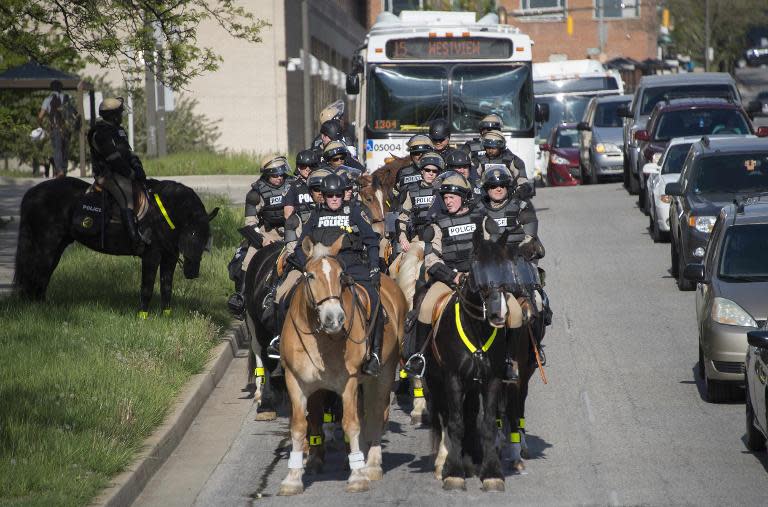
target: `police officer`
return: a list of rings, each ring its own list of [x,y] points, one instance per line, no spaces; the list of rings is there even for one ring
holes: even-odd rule
[[[121,125],[124,107],[122,98],[105,98],[99,106],[99,117],[88,133],[88,141],[91,149],[94,175],[97,183],[107,190],[115,200],[120,209],[120,217],[132,244],[135,253],[141,253],[144,244],[138,230],[134,210],[133,181],[145,182],[146,176],[141,161],[133,151],[129,143],[127,134]]]
[[[412,183],[417,182],[422,178],[418,167],[418,163],[420,159],[425,153],[434,151],[434,146],[431,140],[428,136],[422,134],[418,134],[411,137],[407,143],[407,147],[411,160],[410,164],[399,169],[396,174],[393,195],[395,201],[398,201],[401,191],[408,185]]]
[[[407,185],[401,195],[400,212],[398,219],[398,241],[403,252],[408,252],[410,248],[410,242],[419,240],[425,227],[429,225],[427,221],[429,212],[432,207],[436,191],[433,185],[436,178],[445,168],[445,162],[437,153],[429,152],[421,157],[418,164],[421,174],[421,179]]]
[[[503,164],[509,169],[513,179],[514,185],[514,192],[521,198],[526,199],[535,196],[535,190],[532,183],[527,178],[526,170],[524,161],[512,153],[506,146],[506,139],[500,131],[493,130],[485,133],[482,137],[482,143],[486,153],[478,159],[478,165],[477,170],[481,177],[487,164]]]
[[[333,120],[339,123],[340,138],[331,140],[343,140],[349,147],[355,146],[354,133],[347,124],[344,117],[344,102],[339,100],[323,109],[319,115],[318,122],[321,126],[321,133],[316,136],[312,143],[311,148],[321,154],[324,146],[330,141],[323,140],[322,126],[327,122]]]
[[[294,211],[298,212],[304,222],[308,218],[313,201],[307,183],[310,173],[320,164],[320,158],[314,150],[303,150],[296,155],[296,177],[290,184],[283,201],[284,205],[284,216],[286,219],[293,214]]]
[[[249,237],[249,246],[240,266],[240,272],[235,275],[235,293],[230,296],[228,306],[235,317],[242,318],[245,303],[242,293],[245,277],[245,273],[251,260],[256,253],[258,249],[283,239],[285,219],[283,212],[283,200],[289,185],[285,178],[290,171],[287,159],[283,156],[270,155],[262,161],[261,176],[252,186],[246,197],[245,208],[245,224]]]
[[[496,130],[501,131],[503,125],[500,116],[493,113],[482,118],[479,124],[479,137],[476,137],[466,142],[461,149],[470,155],[473,165],[477,165],[477,159],[486,153],[482,143],[481,137],[487,132],[491,130]]]
[[[345,143],[341,141],[331,141],[324,147],[322,157],[324,162],[330,166],[334,170],[344,165],[358,169],[363,173],[365,172],[365,168],[351,155]]]
[[[344,203],[344,183],[341,175],[331,174],[324,178],[322,189],[324,203],[312,213],[299,239],[299,245],[305,237],[310,237],[316,242],[331,244],[341,235],[350,233],[350,240],[336,256],[345,272],[366,289],[370,298],[372,313],[377,307],[379,312],[371,317],[375,320],[372,334],[371,353],[363,367],[363,373],[374,376],[379,374],[381,366],[380,362],[384,319],[379,303],[379,293],[380,275],[378,262],[379,254],[379,237],[372,228],[370,220],[364,211],[354,203]],[[299,248],[294,253],[297,265],[303,267],[307,260],[303,250]]]
[[[445,159],[449,153],[454,150],[449,145],[451,132],[449,122],[444,119],[440,118],[431,121],[429,125],[428,134],[434,146],[434,151],[440,155]]]
[[[481,191],[478,178],[469,155],[463,150],[454,150],[447,156],[446,163],[447,170],[457,172],[466,178],[472,187],[473,191],[472,201],[473,203],[481,197]]]

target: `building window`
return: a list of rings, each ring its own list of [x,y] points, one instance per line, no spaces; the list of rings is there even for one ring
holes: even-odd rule
[[[424,7],[423,0],[384,0],[384,6],[385,10],[391,12],[396,15],[399,15],[401,11],[406,10],[419,10]]]
[[[603,18],[632,18],[639,17],[640,5],[640,0],[594,0],[595,4],[595,18],[600,18],[600,8],[601,2],[603,7]]]
[[[548,9],[552,9],[556,8],[563,9],[565,6],[565,0],[521,0],[521,10]]]

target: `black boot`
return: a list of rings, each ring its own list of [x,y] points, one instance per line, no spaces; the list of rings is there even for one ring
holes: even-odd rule
[[[371,352],[370,356],[362,368],[363,373],[374,377],[379,375],[381,368],[381,354],[383,337],[384,323],[385,325],[383,313],[380,309],[376,318],[372,332],[372,337]]]
[[[420,352],[432,326],[430,326],[417,321],[412,329],[410,336],[406,336],[407,341],[404,350],[409,356],[403,368],[407,374],[416,378],[422,378],[425,372],[426,362],[424,355]]]
[[[134,253],[141,254],[144,249],[144,243],[138,233],[136,218],[132,209],[128,208],[122,208],[120,211],[121,220],[125,228],[131,243]]]
[[[242,293],[244,282],[244,272],[241,270],[235,279],[235,292],[230,297],[228,301],[228,307],[233,317],[239,320],[244,320],[244,314],[245,304],[244,297]]]

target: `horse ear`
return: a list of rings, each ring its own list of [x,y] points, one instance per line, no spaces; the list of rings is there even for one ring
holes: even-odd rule
[[[208,220],[209,222],[213,220],[218,214],[220,210],[220,208],[219,207],[215,207],[208,215]]]
[[[342,247],[346,236],[342,234],[338,237],[330,247],[330,256],[337,256]]]
[[[311,257],[312,252],[314,245],[313,241],[312,240],[309,236],[306,236],[302,242],[301,246],[302,250],[307,258]]]

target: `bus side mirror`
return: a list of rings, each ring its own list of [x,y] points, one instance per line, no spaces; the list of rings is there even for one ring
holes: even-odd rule
[[[549,121],[550,113],[549,108],[549,104],[540,103],[535,105],[535,121],[539,123],[545,123]]]
[[[360,90],[360,82],[358,74],[346,74],[346,94],[351,95],[355,95],[359,94]]]

